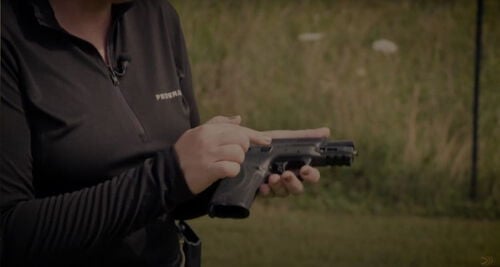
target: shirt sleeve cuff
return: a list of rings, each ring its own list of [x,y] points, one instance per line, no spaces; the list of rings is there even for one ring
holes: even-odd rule
[[[164,165],[164,173],[163,177],[158,177],[164,180],[164,184],[166,188],[162,189],[163,195],[164,205],[168,211],[173,210],[179,204],[189,200],[195,196],[191,191],[188,186],[185,180],[184,174],[180,166],[177,154],[173,146],[163,151],[159,152],[158,158],[159,165]]]

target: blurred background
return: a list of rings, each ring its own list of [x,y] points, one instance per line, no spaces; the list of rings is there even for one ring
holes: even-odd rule
[[[360,154],[351,168],[322,168],[322,181],[317,185],[307,187],[304,196],[281,199],[257,199],[250,218],[245,220],[199,219],[192,221],[204,241],[204,266],[500,266],[500,0],[484,0],[483,41],[480,104],[478,172],[476,198],[470,198],[473,82],[476,16],[476,0],[369,1],[325,0],[258,0],[248,1],[226,0],[171,0],[180,15],[191,59],[195,88],[203,121],[215,115],[241,115],[246,126],[264,130],[329,126],[332,130],[332,139],[353,139]]]

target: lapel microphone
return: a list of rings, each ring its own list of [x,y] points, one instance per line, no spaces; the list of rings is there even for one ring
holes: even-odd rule
[[[130,55],[126,54],[122,54],[120,55],[119,55],[117,63],[117,68],[115,71],[116,75],[120,77],[123,77],[126,73],[129,63],[130,65],[131,59]]]

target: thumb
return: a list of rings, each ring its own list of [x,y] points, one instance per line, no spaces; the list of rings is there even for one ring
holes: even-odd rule
[[[213,124],[226,123],[239,125],[241,122],[241,116],[239,115],[235,115],[237,116],[226,117],[228,116],[216,116],[210,119],[205,123],[207,124]]]

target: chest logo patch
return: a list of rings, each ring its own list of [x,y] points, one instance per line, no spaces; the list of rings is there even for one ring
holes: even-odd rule
[[[172,99],[176,97],[181,97],[182,95],[182,91],[180,90],[175,90],[173,91],[160,93],[155,95],[157,101],[166,100]]]

